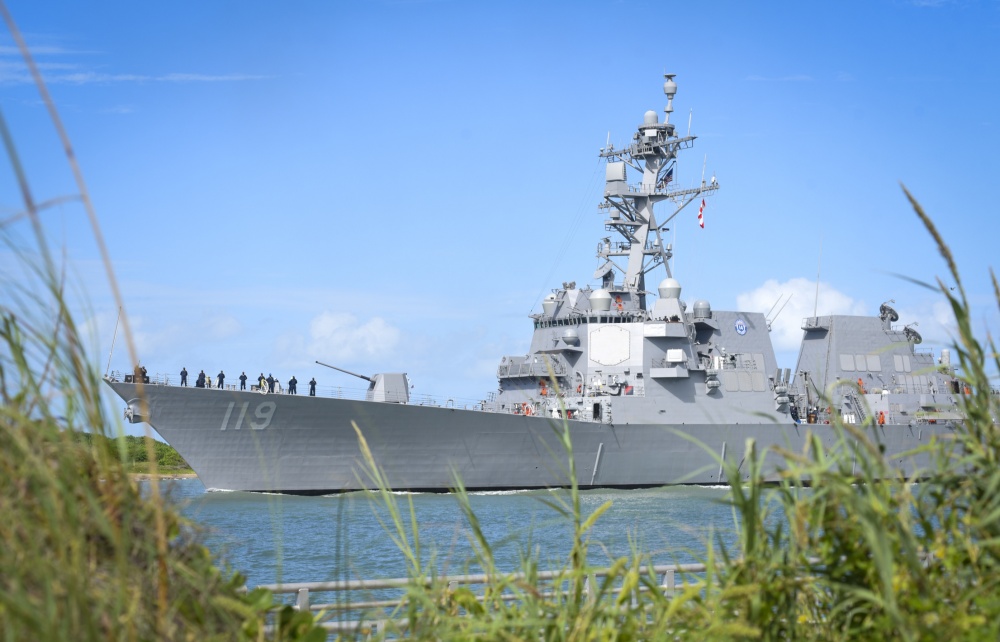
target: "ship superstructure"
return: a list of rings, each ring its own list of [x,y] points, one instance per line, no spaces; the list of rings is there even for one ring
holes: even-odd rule
[[[720,482],[721,470],[709,452],[739,462],[748,437],[761,445],[801,446],[811,429],[831,444],[836,436],[828,424],[836,415],[862,426],[892,455],[912,450],[960,420],[955,398],[961,393],[945,350],[937,363],[932,353],[915,349],[921,338],[911,326],[896,328],[897,315],[887,301],[877,317],[821,316],[804,319],[802,347],[796,369],[778,368],[765,315],[757,311],[721,311],[699,298],[689,307],[671,270],[672,247],[663,240],[668,224],[686,207],[711,195],[720,186],[714,176],[686,188],[679,187],[678,153],[693,146],[696,136],[680,136],[670,121],[677,84],[666,74],[664,88],[667,100],[662,123],[655,111],[647,111],[627,147],[604,147],[605,187],[599,210],[605,219],[593,287],[567,282],[544,298],[541,313],[532,315],[533,333],[527,354],[503,357],[498,368],[498,391],[473,409],[410,404],[408,379],[401,373],[361,376],[371,383],[365,400],[144,385],[108,378],[108,383],[127,403],[126,418],[149,422],[192,466],[209,488],[304,493],[338,492],[366,486],[354,425],[358,425],[391,484],[398,489],[448,490],[458,474],[469,489],[542,488],[568,484],[554,423],[569,425],[581,486],[627,487]],[[911,473],[927,463],[918,455],[899,458],[900,469]],[[657,282],[655,294],[647,289],[647,280]]]

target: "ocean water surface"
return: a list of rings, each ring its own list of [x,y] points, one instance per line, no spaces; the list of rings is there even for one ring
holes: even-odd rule
[[[182,507],[182,512],[205,528],[207,545],[231,567],[245,575],[249,586],[285,582],[399,578],[407,576],[406,559],[392,538],[397,534],[380,499],[361,492],[319,497],[305,497],[237,492],[207,492],[198,479],[163,482],[165,492]],[[729,489],[722,487],[675,486],[640,490],[593,490],[581,492],[581,509],[585,517],[609,499],[613,505],[598,519],[590,535],[590,563],[603,566],[636,550],[648,554],[655,565],[701,561],[708,542],[731,545],[735,538],[735,517],[725,501]],[[542,570],[555,570],[565,565],[572,545],[572,521],[549,504],[570,500],[568,491],[534,491],[473,493],[470,501],[500,571],[519,571],[523,556],[536,556]],[[416,517],[423,565],[444,574],[479,572],[466,519],[454,494],[394,494],[408,527],[411,504]]]

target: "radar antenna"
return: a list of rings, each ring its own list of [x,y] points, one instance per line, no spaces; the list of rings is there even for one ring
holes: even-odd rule
[[[665,115],[664,124],[668,124],[670,115],[674,110],[672,102],[677,90],[677,86],[673,79],[677,74],[666,74],[665,72],[664,76],[666,80],[664,84],[664,93],[667,97],[668,101],[664,109]]]
[[[899,316],[895,309],[888,304],[895,303],[895,299],[891,299],[882,303],[880,307],[880,318],[884,321],[888,320],[889,323],[893,323],[899,320]]]

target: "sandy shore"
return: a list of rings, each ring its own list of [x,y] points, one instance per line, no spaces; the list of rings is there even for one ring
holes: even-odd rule
[[[197,478],[197,474],[192,472],[193,473],[165,473],[157,475],[157,479],[164,480],[192,479]],[[153,476],[148,473],[130,473],[130,477],[135,480],[144,481],[150,480]]]

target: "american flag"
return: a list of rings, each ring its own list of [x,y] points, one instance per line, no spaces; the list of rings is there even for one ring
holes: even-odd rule
[[[705,201],[706,200],[702,199],[698,214],[698,221],[701,228],[704,229],[705,225],[704,222],[703,211],[705,207]]]
[[[671,166],[660,181],[658,185],[660,189],[664,188],[672,181],[674,172],[674,166]]]

